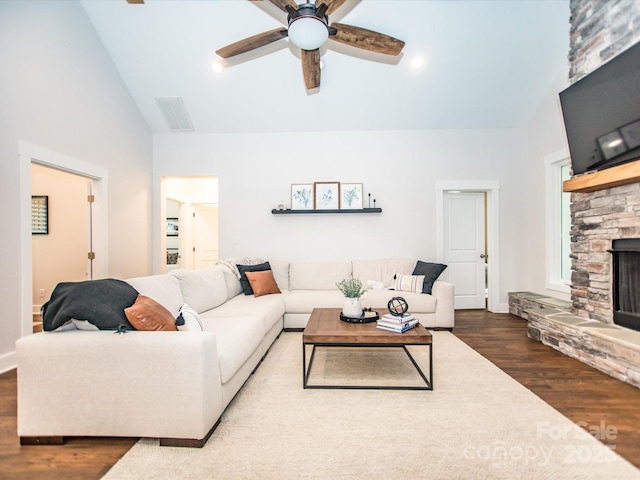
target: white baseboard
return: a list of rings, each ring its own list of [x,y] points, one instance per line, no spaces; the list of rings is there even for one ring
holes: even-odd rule
[[[4,373],[15,368],[16,368],[17,362],[16,352],[13,351],[0,356],[0,374]]]
[[[509,307],[508,303],[499,303],[497,307],[490,311],[493,313],[509,313]]]

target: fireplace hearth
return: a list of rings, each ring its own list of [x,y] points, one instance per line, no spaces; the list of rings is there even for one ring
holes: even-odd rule
[[[609,251],[613,256],[613,282],[612,286],[613,300],[613,321],[618,325],[640,331],[640,238],[613,240],[612,247]]]

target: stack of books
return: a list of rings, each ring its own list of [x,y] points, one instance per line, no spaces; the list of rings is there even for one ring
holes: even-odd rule
[[[401,315],[393,315],[389,313],[381,316],[377,323],[377,328],[398,333],[402,333],[415,327],[419,321],[412,314],[408,313]]]

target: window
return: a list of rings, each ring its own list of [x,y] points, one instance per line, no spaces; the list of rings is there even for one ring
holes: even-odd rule
[[[561,279],[565,284],[569,285],[571,280],[571,260],[570,256],[571,250],[570,243],[571,218],[570,205],[570,193],[562,191],[562,185],[564,181],[570,178],[570,165],[568,160],[560,166],[560,175],[561,179],[560,192],[560,213],[561,217],[560,226],[561,248],[561,256],[560,260],[561,264],[560,270],[561,274]]]
[[[571,221],[570,208],[570,194],[562,191],[563,181],[570,178],[570,158],[565,150],[549,155],[545,158],[546,168],[546,245],[547,265],[546,280],[547,288],[553,290],[569,294],[571,277],[570,238]]]

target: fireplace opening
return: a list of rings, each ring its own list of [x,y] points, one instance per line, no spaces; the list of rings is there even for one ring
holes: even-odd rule
[[[633,239],[621,239],[613,240],[611,252],[613,256],[613,319],[616,324],[629,328],[640,331],[640,238]]]

